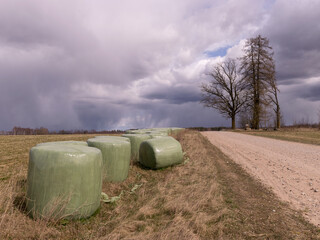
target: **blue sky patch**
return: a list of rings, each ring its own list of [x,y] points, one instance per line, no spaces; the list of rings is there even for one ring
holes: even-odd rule
[[[227,47],[223,47],[218,49],[214,51],[205,51],[204,54],[208,57],[216,57],[220,56],[222,57],[226,55],[227,51],[230,47],[231,46],[225,46]]]

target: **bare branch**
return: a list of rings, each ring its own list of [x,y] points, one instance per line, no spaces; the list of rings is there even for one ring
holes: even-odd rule
[[[218,64],[214,66],[212,71],[208,75],[212,77],[212,79],[209,83],[201,85],[202,97],[201,103],[206,107],[210,107],[218,110],[224,117],[232,119],[232,127],[235,128],[235,118],[237,113],[241,110],[248,98],[246,92],[246,82],[242,80],[239,74],[238,74],[236,61],[233,59],[227,59],[226,61]]]
[[[247,82],[246,86],[249,94],[247,107],[251,108],[252,118],[252,127],[258,130],[260,123],[260,116],[263,110],[273,104],[276,110],[277,119],[280,118],[280,108],[277,95],[278,91],[275,76],[275,66],[273,58],[273,52],[268,39],[259,35],[257,37],[249,39],[247,41],[244,48],[244,55],[241,59],[241,65],[240,69],[243,76],[243,81]],[[277,126],[279,125],[277,120]]]

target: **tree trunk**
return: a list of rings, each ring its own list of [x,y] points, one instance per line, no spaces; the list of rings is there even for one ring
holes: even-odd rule
[[[233,116],[232,119],[232,128],[234,131],[236,127],[235,120],[235,116]]]
[[[276,128],[279,129],[280,129],[280,123],[281,125],[280,120],[281,116],[280,115],[280,110],[279,106],[277,106],[276,119]]]
[[[261,110],[260,93],[260,83],[259,74],[257,74],[258,79],[256,83],[257,83],[257,91],[255,105],[256,116],[255,123],[256,124],[255,129],[259,129],[260,125],[260,118]],[[257,70],[260,71],[259,69]],[[259,67],[259,63],[258,66]]]
[[[259,129],[260,119],[260,106],[259,95],[258,95],[255,100],[254,102],[253,113],[253,124],[252,128],[255,129]]]

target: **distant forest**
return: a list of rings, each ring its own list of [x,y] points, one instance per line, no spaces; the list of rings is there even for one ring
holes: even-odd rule
[[[10,131],[0,131],[0,135],[39,135],[58,134],[112,134],[123,133],[123,131],[119,130],[111,130],[109,131],[105,130],[101,131],[91,130],[66,130],[54,131],[50,131],[46,128],[42,127],[34,129],[30,128],[25,128],[17,126],[16,126]]]

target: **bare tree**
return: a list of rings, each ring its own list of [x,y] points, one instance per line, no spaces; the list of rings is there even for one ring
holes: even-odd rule
[[[264,105],[269,105],[269,99],[267,99],[267,94],[272,87],[272,84],[276,86],[275,77],[275,65],[273,59],[273,53],[272,48],[269,44],[269,40],[266,38],[259,35],[254,38],[248,39],[244,48],[244,55],[241,59],[241,70],[244,80],[247,84],[249,96],[248,107],[252,108],[252,120],[251,124],[253,129],[259,129],[260,123],[260,116]]]
[[[270,100],[273,105],[273,110],[276,116],[276,124],[275,128],[278,129],[280,128],[281,124],[281,115],[280,106],[278,98],[278,92],[280,92],[278,88],[277,89],[276,79],[274,79],[274,80],[270,82],[271,89],[270,87],[268,96]]]
[[[236,116],[241,110],[246,101],[245,86],[244,82],[241,80],[237,70],[237,65],[235,59],[227,59],[226,61],[218,64],[214,66],[212,71],[208,75],[212,77],[211,83],[204,83],[201,85],[202,97],[201,103],[203,103],[205,107],[208,107],[216,109],[226,118],[231,118],[232,122],[232,129],[235,129],[236,125]]]

